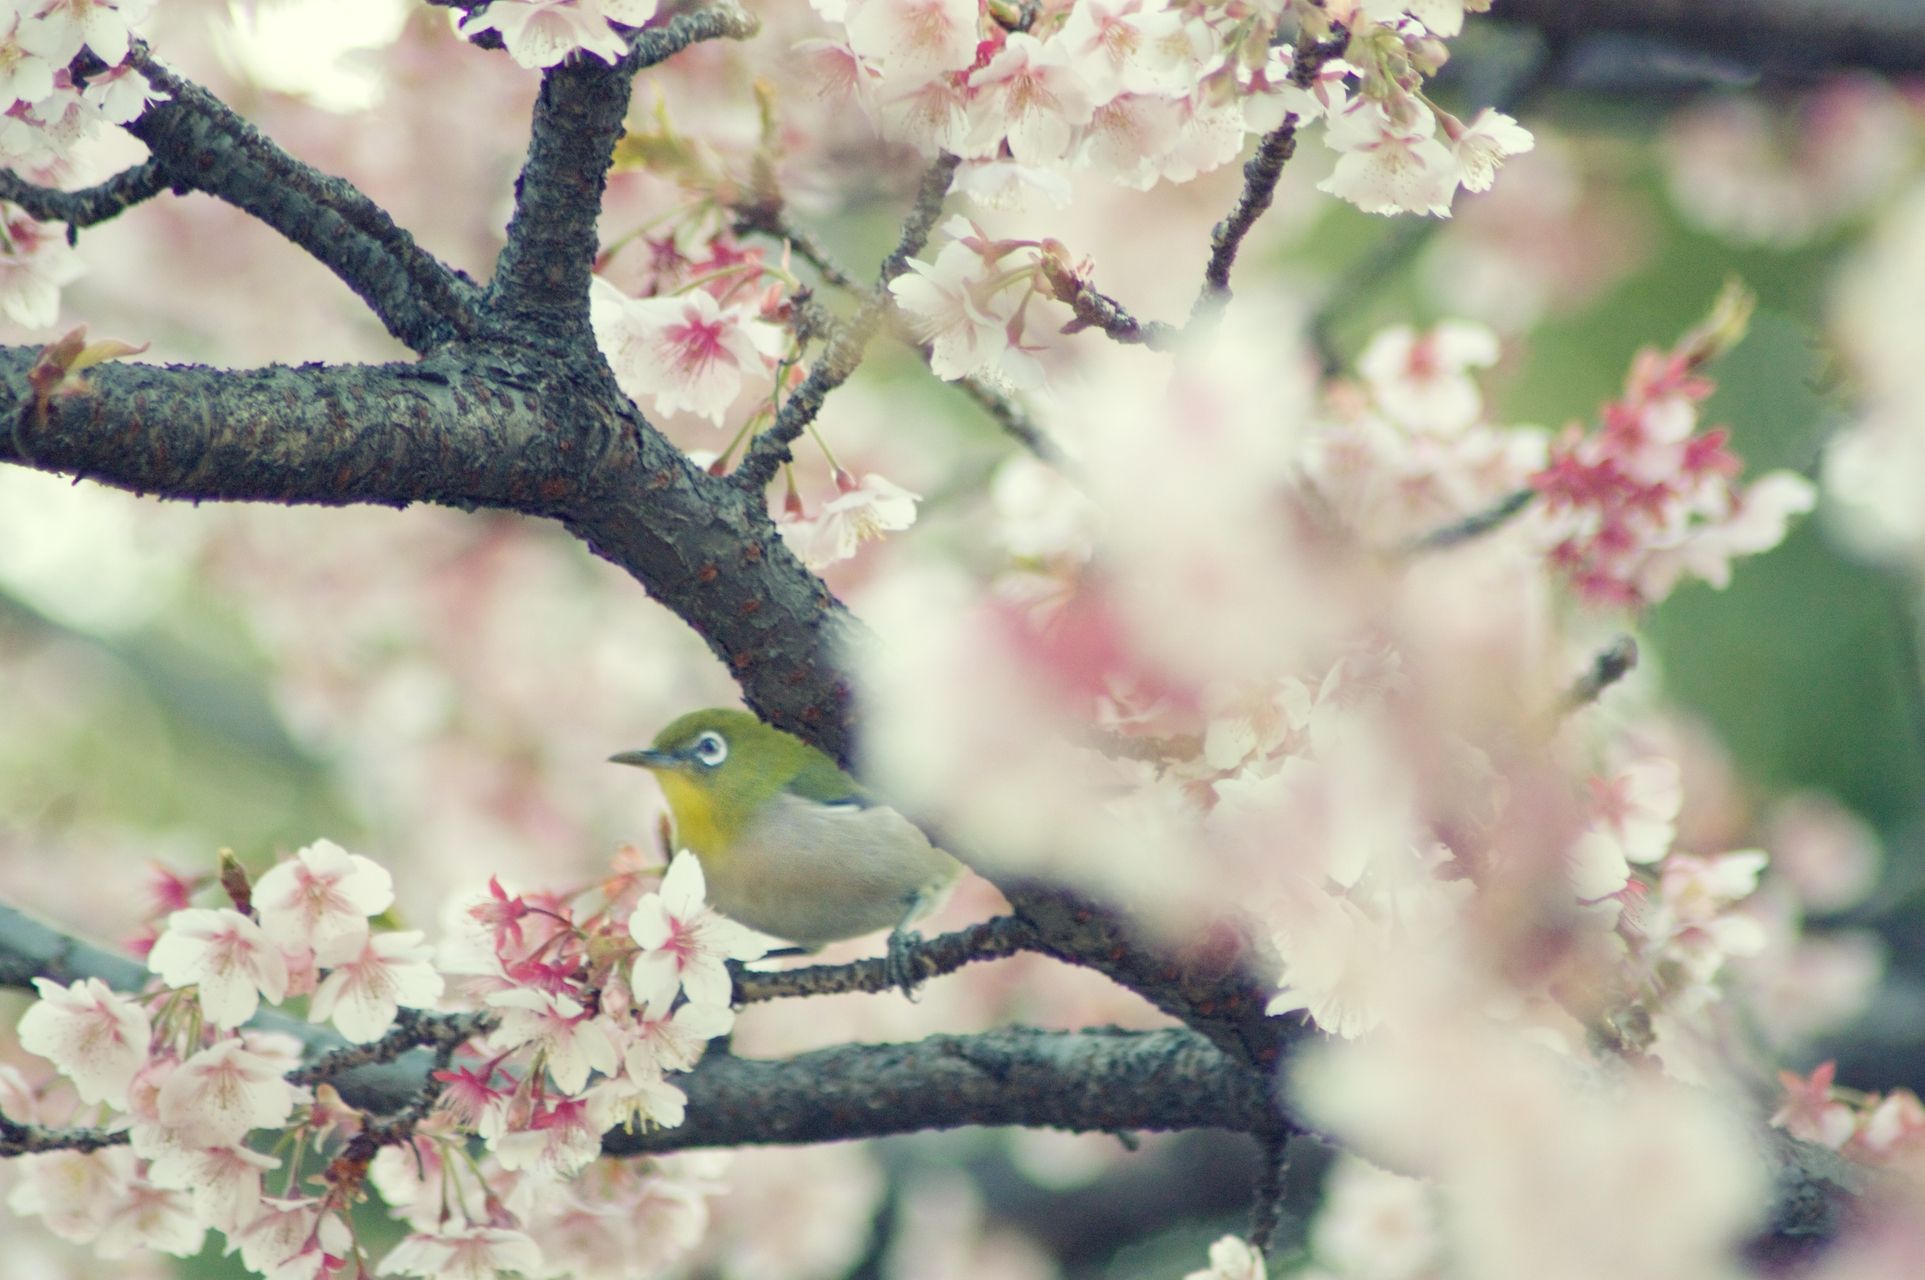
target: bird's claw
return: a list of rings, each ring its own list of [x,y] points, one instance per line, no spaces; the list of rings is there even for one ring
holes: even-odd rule
[[[920,950],[923,940],[919,932],[899,928],[890,934],[885,961],[885,975],[892,986],[899,988],[912,1003],[918,999],[918,992],[924,977],[920,963]]]

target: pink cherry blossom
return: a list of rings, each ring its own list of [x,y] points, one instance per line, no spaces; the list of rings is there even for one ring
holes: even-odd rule
[[[636,400],[651,400],[661,413],[685,411],[719,424],[750,378],[765,377],[783,344],[780,333],[739,306],[723,306],[706,290],[698,289],[673,297],[630,299],[611,286],[599,285],[591,294],[591,313],[598,342],[624,392]]]
[[[1453,435],[1472,425],[1483,413],[1482,395],[1467,371],[1496,364],[1499,352],[1496,336],[1483,326],[1462,322],[1445,322],[1422,334],[1409,326],[1396,326],[1379,331],[1360,355],[1357,368],[1369,385],[1373,400],[1385,414],[1411,430]]]
[[[149,954],[149,967],[171,987],[197,986],[201,1005],[210,1023],[227,1030],[252,1019],[262,996],[275,1003],[284,998],[289,978],[284,956],[253,921],[231,909],[190,909],[174,913]]]
[[[602,1111],[587,1098],[551,1098],[534,1113],[527,1124],[504,1132],[488,1142],[488,1149],[505,1170],[532,1172],[544,1178],[570,1178],[601,1155],[601,1136],[605,1131]]]
[[[370,859],[347,852],[329,840],[318,840],[262,874],[254,886],[252,902],[264,929],[284,946],[310,948],[321,965],[332,965],[360,951],[368,935],[368,918],[386,910],[394,900],[391,874]]]
[[[121,63],[128,52],[133,25],[146,19],[152,0],[51,0],[38,6],[38,23],[32,34],[35,50],[54,64],[63,66],[73,60],[83,46],[110,66]]]
[[[20,1046],[49,1060],[73,1082],[83,1102],[103,1102],[124,1109],[129,1085],[148,1053],[152,1025],[144,1008],[114,993],[100,979],[85,978],[65,987],[41,977],[33,980],[40,997],[17,1024]]]
[[[157,1101],[160,1119],[191,1145],[209,1147],[238,1145],[252,1129],[278,1127],[286,1120],[294,1105],[294,1092],[274,1062],[245,1049],[239,1037],[218,1042],[184,1060],[160,1088]]]
[[[12,205],[0,204],[0,313],[26,329],[44,329],[57,321],[61,289],[85,273],[79,257],[60,234],[33,220]]]
[[[1854,1132],[1856,1121],[1851,1109],[1834,1096],[1836,1062],[1827,1061],[1815,1068],[1807,1079],[1790,1072],[1778,1072],[1778,1079],[1783,1092],[1783,1100],[1769,1122],[1803,1140],[1818,1143],[1834,1150],[1841,1148]]]
[[[638,1073],[625,1071],[621,1077],[600,1082],[588,1095],[593,1127],[597,1134],[618,1127],[634,1130],[679,1127],[685,1119],[687,1098],[683,1091],[667,1081],[659,1071],[645,1069]]]
[[[638,1004],[668,1008],[679,986],[691,1001],[727,1005],[732,997],[732,983],[726,967],[727,960],[755,960],[768,952],[765,938],[715,912],[706,905],[706,884],[700,864],[693,854],[683,850],[673,858],[657,893],[647,895],[637,905],[628,923],[631,936],[641,949],[632,967],[631,988]]]
[[[318,987],[310,1003],[309,1021],[332,1020],[344,1038],[356,1044],[380,1038],[394,1023],[398,1007],[431,1008],[444,991],[444,980],[432,965],[433,950],[419,931],[381,933],[368,939],[358,956],[338,963]]]

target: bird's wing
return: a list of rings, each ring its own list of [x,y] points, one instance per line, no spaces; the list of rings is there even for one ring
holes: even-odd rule
[[[807,761],[785,786],[787,792],[821,806],[838,809],[857,810],[874,807],[877,803],[873,796],[856,784],[826,756]]]

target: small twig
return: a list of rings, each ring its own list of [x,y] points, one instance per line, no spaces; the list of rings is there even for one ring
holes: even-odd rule
[[[1192,308],[1192,319],[1220,310],[1230,299],[1229,276],[1243,241],[1261,214],[1270,207],[1283,169],[1294,153],[1299,120],[1294,114],[1286,114],[1281,124],[1264,136],[1255,154],[1244,166],[1245,185],[1231,214],[1214,226],[1211,236],[1212,253],[1205,270],[1204,284]]]
[[[861,283],[837,262],[814,233],[790,221],[779,197],[738,207],[735,234],[756,233],[785,242],[797,256],[812,266],[827,284],[848,292],[860,294],[866,292]]]
[[[1501,527],[1526,509],[1536,497],[1536,491],[1528,488],[1512,492],[1490,507],[1420,536],[1410,542],[1406,548],[1408,554],[1450,548],[1492,532]]]
[[[172,184],[157,160],[151,157],[94,186],[68,192],[31,183],[10,170],[0,170],[0,199],[16,204],[37,220],[66,222],[69,244],[76,242],[78,229],[104,222],[135,205],[169,190]]]
[[[765,489],[783,463],[791,459],[791,446],[814,420],[827,396],[855,373],[870,340],[890,306],[889,282],[906,270],[908,260],[921,251],[935,225],[960,158],[944,152],[925,172],[914,204],[905,220],[898,244],[882,262],[877,285],[854,317],[831,332],[825,352],[816,359],[803,383],[785,400],[772,425],[757,436],[730,478],[739,488],[752,493]]]
[[[1098,328],[1116,342],[1126,345],[1141,345],[1156,351],[1173,351],[1182,335],[1181,328],[1159,321],[1140,321],[1119,303],[1079,276],[1062,261],[1048,254],[1041,257],[1041,267],[1055,297],[1070,307],[1076,318],[1063,331],[1072,333],[1088,328]]]
[[[980,378],[970,376],[957,380],[954,384],[996,422],[1004,431],[1040,460],[1058,468],[1064,467],[1068,459],[1033,420],[1023,406]]]
[[[368,1044],[347,1046],[330,1051],[308,1064],[288,1073],[289,1082],[299,1085],[319,1084],[354,1068],[392,1061],[417,1048],[434,1047],[438,1056],[451,1053],[461,1044],[491,1029],[495,1023],[492,1015],[481,1013],[435,1014],[404,1008],[398,1011],[396,1025],[384,1036]]]
[[[1594,657],[1592,666],[1576,680],[1560,702],[1560,711],[1568,713],[1596,701],[1603,691],[1629,674],[1637,664],[1639,652],[1635,639],[1629,635],[1619,635]]]
[[[840,965],[819,965],[777,972],[737,972],[735,1003],[747,1004],[783,998],[852,993],[882,993],[900,989],[899,975],[891,976],[886,960],[877,958]],[[917,982],[950,973],[974,963],[1004,958],[1033,948],[1036,936],[1032,926],[1015,916],[1002,916],[927,940],[916,947],[911,956]]]
[[[1282,1218],[1285,1184],[1289,1163],[1288,1144],[1290,1132],[1285,1129],[1258,1134],[1261,1166],[1253,1192],[1248,1239],[1251,1246],[1267,1256],[1271,1253]]]

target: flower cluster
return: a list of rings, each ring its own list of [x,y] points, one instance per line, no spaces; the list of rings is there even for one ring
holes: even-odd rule
[[[157,981],[144,995],[117,994],[97,979],[36,983],[41,997],[19,1024],[22,1047],[50,1061],[108,1130],[127,1129],[128,1145],[34,1155],[9,1204],[111,1258],[138,1247],[186,1256],[199,1250],[206,1230],[221,1232],[251,1270],[280,1280],[330,1274],[361,1253],[346,1214],[369,1176],[415,1231],[382,1262],[383,1272],[424,1275],[538,1271],[549,1239],[564,1258],[582,1239],[570,1213],[599,1211],[581,1188],[564,1198],[553,1190],[593,1161],[608,1128],[679,1125],[685,1098],[666,1077],[690,1069],[733,1020],[725,961],[762,956],[762,940],[706,909],[700,866],[686,853],[675,859],[656,893],[640,894],[632,875],[614,877],[608,905],[582,919],[561,899],[510,894],[495,884],[465,913],[439,964],[420,933],[369,928],[394,899],[388,873],[373,862],[321,840],[271,869],[249,888],[236,873],[221,877],[234,906],[173,909],[148,956]],[[357,1111],[319,1072],[290,1077],[312,1045],[257,1018],[260,1009],[305,994],[309,1022],[330,1021],[349,1044],[372,1045],[393,1030],[401,1009],[434,1009],[451,982],[481,1030],[436,1078],[438,1096],[392,1117]],[[10,1069],[0,1076],[0,1105],[17,1122],[50,1123],[55,1109]],[[688,1198],[677,1178],[627,1175],[609,1193],[628,1210],[647,1197]],[[321,1175],[258,1139],[280,1131],[331,1160]],[[487,1153],[478,1163],[465,1148],[478,1137]]]
[[[1604,406],[1598,431],[1586,432],[1574,425],[1552,444],[1547,464],[1529,480],[1541,503],[1539,534],[1553,562],[1583,597],[1606,604],[1643,605],[1662,599],[1688,574],[1721,588],[1729,581],[1731,559],[1772,548],[1784,538],[1790,516],[1810,510],[1815,500],[1814,486],[1792,472],[1772,472],[1742,488],[1735,482],[1742,463],[1727,447],[1727,429],[1699,430],[1699,407],[1715,387],[1700,371],[1721,340],[1701,331],[1667,353],[1646,348],[1634,361],[1623,397]]]
[[[891,294],[913,340],[928,348],[930,369],[945,381],[978,375],[1005,387],[1032,388],[1042,384],[1042,371],[1024,337],[1028,306],[1043,284],[1041,256],[1045,248],[1033,241],[990,238],[971,220],[956,215],[939,230],[945,242],[932,263],[911,257],[907,270],[890,283]]]
[[[1068,173],[1088,169],[1131,189],[1189,180],[1235,159],[1248,133],[1328,116],[1330,144],[1344,156],[1327,189],[1369,210],[1447,213],[1454,189],[1485,190],[1502,158],[1530,148],[1530,136],[1501,113],[1485,112],[1467,125],[1426,105],[1419,86],[1446,58],[1440,39],[1461,30],[1464,5],[1362,3],[1292,5],[1304,32],[1326,41],[1300,71],[1291,48],[1274,48],[1282,12],[1170,0],[1084,0],[1044,6],[1018,23],[1008,6],[976,0],[827,0],[816,8],[840,29],[837,37],[804,44],[825,80],[857,105],[885,138],[967,159],[958,187],[993,205],[1039,196],[1058,205],[1068,202]],[[1448,143],[1435,140],[1440,121]]]
[[[61,177],[76,147],[103,124],[125,124],[136,118],[148,103],[168,96],[150,86],[127,60],[134,26],[146,17],[152,0],[0,0],[0,103],[10,104],[0,110],[0,164],[43,182]],[[0,204],[0,313],[25,328],[45,328],[56,322],[60,290],[81,275],[80,261],[66,241],[9,204]],[[69,66],[84,50],[108,66],[81,84],[70,74]]]

